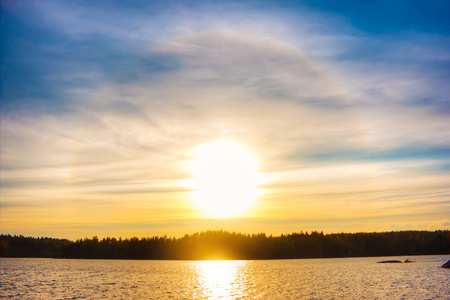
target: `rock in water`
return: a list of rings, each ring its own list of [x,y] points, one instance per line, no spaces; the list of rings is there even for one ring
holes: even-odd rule
[[[383,261],[379,261],[378,263],[402,263],[402,261],[398,260],[387,260]]]
[[[449,261],[442,265],[441,267],[444,268],[450,268],[450,259]]]

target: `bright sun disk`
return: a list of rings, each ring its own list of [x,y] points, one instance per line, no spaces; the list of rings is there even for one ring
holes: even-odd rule
[[[258,181],[257,165],[256,160],[248,151],[238,144],[233,141],[217,141],[202,146],[194,151],[194,159],[191,165],[191,170],[193,177],[191,186],[194,190],[192,196],[199,208],[203,210],[211,217],[234,217],[242,214],[250,208],[254,201],[258,193],[256,188]]]

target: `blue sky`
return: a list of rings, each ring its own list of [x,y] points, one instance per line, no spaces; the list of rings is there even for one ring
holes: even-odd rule
[[[450,87],[448,83],[450,75],[450,3],[446,1],[344,1],[100,1],[1,1],[1,203],[1,233],[78,238],[93,235],[120,236],[162,234],[182,234],[208,229],[277,233],[305,230],[342,231],[379,231],[397,229],[448,229],[450,206],[450,121]],[[201,214],[189,199],[189,188],[182,184],[190,175],[186,168],[194,148],[221,139],[234,140],[248,149],[259,161],[260,173],[268,179],[261,186],[262,193],[250,214],[235,219],[213,220]]]

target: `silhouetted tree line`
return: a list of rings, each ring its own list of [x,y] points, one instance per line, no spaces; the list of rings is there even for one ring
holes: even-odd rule
[[[371,233],[351,233],[325,234],[316,231],[295,233],[278,236],[268,236],[263,233],[250,235],[232,232],[222,231],[206,231],[178,238],[163,236],[156,236],[145,238],[134,237],[129,239],[104,238],[100,240],[95,236],[91,238],[80,239],[75,242],[63,239],[39,238],[5,235],[1,235],[1,257],[10,257],[79,258],[96,259],[181,259],[186,260],[209,259],[278,259],[380,256],[450,254],[449,231],[410,231]]]

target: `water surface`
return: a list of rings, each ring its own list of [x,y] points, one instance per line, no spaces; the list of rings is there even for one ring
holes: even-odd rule
[[[450,256],[411,256],[372,258],[307,259],[297,260],[233,261],[162,261],[106,260],[38,259],[0,259],[1,268],[0,297],[22,299],[163,299],[171,298],[180,299],[245,299],[249,298],[274,299],[450,299],[450,269],[439,268]],[[396,264],[376,264],[379,260],[395,259],[403,261],[407,258],[416,262]]]

